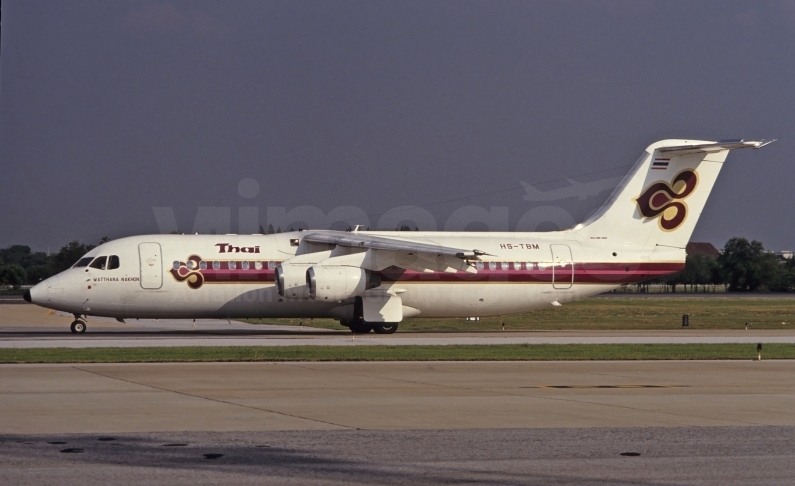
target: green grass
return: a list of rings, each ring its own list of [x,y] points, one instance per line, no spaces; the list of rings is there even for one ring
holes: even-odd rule
[[[236,347],[197,347],[50,349],[0,349],[0,363],[129,363],[160,362],[224,362],[355,361],[513,361],[626,360],[750,360],[756,358],[756,344],[609,344],[587,345],[461,345],[439,346],[336,346]],[[763,359],[795,359],[795,345],[783,344],[764,344]]]
[[[501,330],[503,322],[507,330],[650,330],[681,329],[681,314],[690,314],[690,329],[743,329],[745,323],[749,321],[751,329],[795,329],[795,298],[733,298],[729,295],[725,297],[705,298],[699,297],[645,298],[593,298],[536,311],[495,317],[483,317],[478,321],[467,321],[462,318],[427,318],[406,319],[400,325],[400,331]],[[250,319],[246,322],[267,324],[298,325],[300,321],[309,326],[331,329],[345,329],[332,319],[301,320],[297,319]]]

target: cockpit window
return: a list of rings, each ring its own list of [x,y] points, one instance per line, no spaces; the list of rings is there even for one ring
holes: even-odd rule
[[[91,268],[97,268],[95,269],[105,270],[107,262],[107,256],[101,256],[94,259],[94,260],[90,265]]]
[[[95,257],[85,257],[83,258],[82,258],[77,262],[73,265],[73,268],[84,267],[88,265],[94,258]]]
[[[106,267],[110,270],[114,269],[118,269],[120,266],[120,260],[118,256],[114,255],[112,255],[111,257],[110,255],[108,262],[108,267]]]

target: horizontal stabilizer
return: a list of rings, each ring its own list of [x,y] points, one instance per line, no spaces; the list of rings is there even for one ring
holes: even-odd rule
[[[696,145],[691,145],[671,146],[658,148],[657,151],[671,157],[675,157],[699,153],[709,153],[718,152],[724,150],[729,150],[745,148],[752,148],[757,149],[773,143],[776,140],[764,141],[727,140]]]

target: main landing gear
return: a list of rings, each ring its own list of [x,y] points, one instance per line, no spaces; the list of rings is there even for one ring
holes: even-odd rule
[[[390,334],[395,333],[398,327],[398,323],[370,323],[363,321],[340,321],[341,324],[350,328],[351,332],[355,334],[365,334],[373,331],[378,334]]]
[[[382,334],[390,334],[395,333],[398,327],[398,322],[392,323],[375,323],[372,325],[375,333]]]
[[[79,334],[85,333],[87,327],[85,319],[79,315],[75,315],[75,320],[71,324],[70,328],[72,333]]]
[[[361,297],[356,297],[354,305],[354,317],[352,321],[340,320],[341,325],[349,327],[352,333],[357,334],[365,334],[373,331],[378,334],[390,334],[395,333],[398,327],[399,322],[389,322],[369,323],[364,320],[363,301]]]

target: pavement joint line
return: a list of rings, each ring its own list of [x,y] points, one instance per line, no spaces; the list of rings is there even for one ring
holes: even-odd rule
[[[388,377],[375,376],[359,373],[346,373],[336,370],[320,370],[310,366],[293,363],[289,363],[290,366],[301,367],[315,371],[323,371],[340,373],[348,375],[379,379],[434,387],[455,389],[471,391],[489,392],[497,396],[502,395],[517,397],[585,404],[637,411],[651,413],[656,413],[678,417],[695,417],[703,419],[708,419],[726,422],[733,425],[740,424],[755,426],[764,426],[768,424],[735,420],[724,419],[707,416],[703,416],[692,414],[682,414],[651,409],[647,409],[614,404],[596,402],[585,400],[578,400],[559,397],[543,396],[531,395],[519,393],[512,393],[506,390],[496,390],[487,388],[475,388],[460,386],[455,386],[392,378]],[[552,388],[535,388],[539,390],[555,390]]]
[[[734,426],[738,424],[756,426],[765,426],[770,424],[766,424],[736,420],[723,419],[710,416],[703,416],[695,414],[684,414],[669,412],[653,409],[647,409],[636,407],[598,402],[586,400],[579,400],[556,397],[542,396],[535,396],[536,398],[557,401],[586,404],[600,406],[650,413],[655,413],[677,417],[686,417],[707,419],[725,422]]]
[[[238,407],[260,411],[271,413],[288,417],[300,419],[354,430],[362,430],[357,427],[296,415],[274,410],[222,400],[156,386],[149,384],[141,383],[130,380],[107,375],[75,366],[71,366],[71,368],[87,373],[113,380],[124,382],[161,391],[173,393],[189,397]]]
[[[690,385],[659,385],[637,384],[619,384],[615,385],[545,385],[523,386],[517,387],[521,389],[665,389],[690,388]]]

